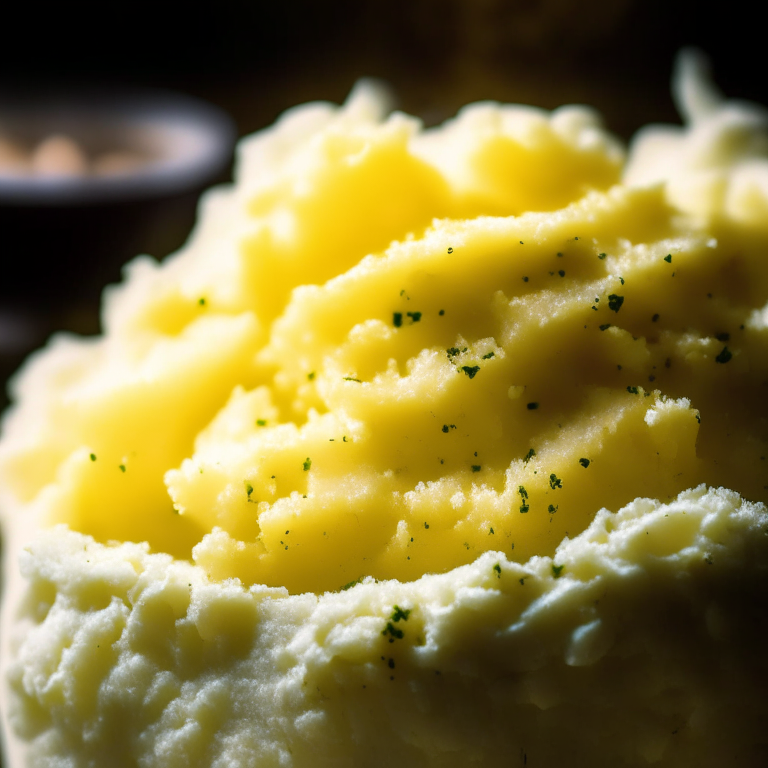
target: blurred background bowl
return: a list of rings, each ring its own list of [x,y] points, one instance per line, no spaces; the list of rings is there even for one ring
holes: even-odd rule
[[[221,110],[200,100],[175,93],[140,88],[100,89],[69,89],[43,92],[32,88],[4,95],[0,102],[0,165],[0,250],[3,271],[0,280],[0,376],[5,377],[28,351],[55,329],[64,328],[82,333],[97,332],[99,296],[105,284],[119,280],[122,264],[139,253],[166,254],[182,245],[193,224],[199,193],[209,186],[228,177],[236,132],[233,121]]]

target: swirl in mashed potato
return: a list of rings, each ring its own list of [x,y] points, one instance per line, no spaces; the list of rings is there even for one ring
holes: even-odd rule
[[[416,119],[387,111],[381,93],[362,85],[343,107],[304,105],[241,145],[235,185],[209,192],[188,245],[161,265],[145,256],[127,265],[124,283],[105,292],[102,337],[88,340],[58,336],[18,374],[0,448],[7,573],[2,658],[9,689],[3,696],[12,764],[84,766],[523,766],[762,766],[768,757],[765,659],[768,466],[768,119],[757,107],[721,102],[688,57],[677,83],[686,128],[649,128],[639,135],[628,157],[590,109],[472,105],[442,127],[424,130]]]

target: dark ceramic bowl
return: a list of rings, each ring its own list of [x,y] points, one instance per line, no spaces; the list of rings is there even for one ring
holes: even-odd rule
[[[142,252],[161,257],[181,246],[193,225],[200,192],[212,184],[227,179],[236,135],[233,122],[221,111],[201,101],[172,93],[132,90],[119,93],[69,93],[49,95],[0,96],[0,135],[29,153],[46,138],[60,133],[72,139],[91,157],[113,152],[130,153],[143,160],[135,167],[106,175],[46,176],[0,173],[0,383],[29,349],[40,344],[49,333],[60,328],[87,333],[97,331],[100,294],[106,284],[119,280],[122,264]]]

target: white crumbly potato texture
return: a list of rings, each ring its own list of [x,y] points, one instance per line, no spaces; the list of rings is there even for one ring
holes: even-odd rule
[[[16,376],[0,442],[0,503],[4,540],[4,588],[0,657],[5,748],[10,768],[323,768],[504,766],[612,768],[763,768],[768,762],[768,663],[763,652],[768,620],[768,119],[757,106],[727,102],[707,83],[700,58],[681,56],[674,89],[686,126],[644,128],[627,153],[585,106],[546,112],[525,106],[471,105],[437,129],[386,108],[386,97],[371,85],[360,85],[341,108],[319,103],[296,108],[240,146],[235,183],[206,194],[189,244],[161,264],[144,256],[127,265],[124,282],[105,291],[102,335],[91,340],[58,335]]]

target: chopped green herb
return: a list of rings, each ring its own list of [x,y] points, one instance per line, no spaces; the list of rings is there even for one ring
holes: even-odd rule
[[[482,359],[489,359],[494,357],[495,355],[496,354],[492,351],[489,352],[482,356]]]
[[[727,346],[724,346],[723,350],[716,356],[715,360],[717,363],[724,364],[730,361],[733,355],[730,351]]]
[[[303,463],[303,470],[307,472],[310,468],[312,464],[311,460],[308,456],[305,461]]]
[[[495,571],[497,575],[497,578],[501,578],[501,568],[500,563],[496,563],[493,567],[493,571]]]
[[[624,301],[624,297],[616,294],[612,294],[608,296],[608,304],[609,308],[615,312],[619,311]]]
[[[475,375],[479,372],[480,368],[479,366],[462,366],[461,370],[471,379],[473,379]]]
[[[521,244],[522,246],[524,243],[522,240],[518,242]]]
[[[697,423],[701,424],[700,413],[696,411],[695,416]]]
[[[462,351],[467,351],[465,350],[459,350],[461,349],[455,347],[451,347],[446,350],[446,353],[449,359],[451,359],[454,357],[459,355]]]
[[[357,577],[359,578],[349,582],[340,588],[342,592],[350,589],[360,583],[362,579],[362,577]]]
[[[715,336],[716,339],[722,342],[727,342],[730,338],[730,334],[726,332],[721,332],[723,333],[716,333]]]
[[[625,281],[623,277],[619,277],[620,282],[622,286],[625,284]],[[673,274],[674,276],[674,273]]]
[[[90,460],[93,462],[95,462],[97,458],[95,454],[93,453],[91,453],[90,456]]]
[[[119,467],[120,471],[124,473],[126,472],[126,467],[124,464],[120,464]]]
[[[639,391],[637,386],[627,386],[626,390],[630,393],[633,394],[639,394]]]
[[[652,322],[657,322],[659,319],[660,315],[657,313],[656,313],[651,317]]]
[[[393,325],[398,328],[402,326],[403,316],[401,312],[393,312]]]
[[[453,248],[451,247],[449,247],[447,251],[448,254],[452,254],[453,252]]]
[[[553,563],[552,567],[552,571],[553,575],[556,579],[560,577],[565,566],[563,565],[556,565]]]
[[[603,260],[606,258],[607,254],[605,253],[599,253],[598,256],[599,259]]]
[[[343,377],[343,380],[347,381],[351,381],[359,383],[361,383],[361,380],[357,378],[347,376],[349,377]]]
[[[565,273],[565,271],[563,270],[558,270],[558,273],[560,277],[564,277]]]
[[[527,276],[523,276],[522,278],[523,282],[527,282],[529,281],[529,277]]]
[[[668,263],[671,263],[672,259],[672,255],[670,254],[666,255],[663,260]]]
[[[449,426],[446,424],[445,423],[442,427],[442,432],[444,433],[448,433],[449,431]]]
[[[307,373],[307,379],[311,381],[314,380],[315,376],[316,375],[314,371]]]
[[[538,409],[540,403],[536,402],[530,402],[528,403],[527,404],[527,409],[530,410],[534,410]]]
[[[489,530],[489,535],[495,535],[495,531],[494,531],[493,527],[490,527]]]
[[[253,492],[253,487],[250,482],[246,481],[244,481],[244,485],[247,495],[247,496],[250,501],[250,497]]]
[[[205,306],[206,302],[206,298],[202,297],[200,299],[199,297],[198,304],[201,306]]]
[[[411,609],[402,609],[397,605],[393,605],[394,611],[391,618],[394,622],[399,622],[400,620],[407,621],[411,613]]]
[[[438,311],[439,316],[443,316],[445,314],[445,310],[443,309],[442,309]]]
[[[430,526],[429,525],[427,522],[424,522],[424,527],[425,529],[429,529]]]
[[[535,449],[531,448],[529,450],[523,459],[524,462],[526,463],[532,458],[536,455]]]
[[[562,489],[562,480],[557,477],[555,473],[551,473],[549,479],[549,484],[551,489]]]
[[[548,507],[548,511],[551,515],[552,514],[556,513],[558,509],[558,505],[549,504]]]
[[[395,639],[402,639],[404,636],[404,631],[395,627],[393,623],[390,620],[386,625],[385,629],[382,631],[382,635],[386,636],[389,635],[389,641],[393,643]]]
[[[473,473],[479,472],[481,469],[481,465],[472,465],[471,468]]]
[[[579,462],[582,467],[587,468],[590,464],[590,460],[586,458],[581,458],[580,457]]]
[[[557,257],[563,257],[563,253],[561,252],[557,252]]]
[[[257,419],[256,421],[256,425],[258,426],[262,426],[262,427],[267,425],[267,421],[264,419]]]
[[[406,315],[411,318],[412,322],[414,323],[419,322],[423,314],[419,311],[414,311],[416,312],[407,312]]]
[[[518,492],[521,498],[521,505],[519,509],[520,513],[526,513],[529,511],[528,498],[528,494],[525,488],[522,485],[518,487]]]
[[[350,442],[348,441],[346,436],[343,436],[342,440],[344,441],[342,442]]]
[[[599,330],[602,331],[604,331],[611,327],[611,324],[605,323],[607,324],[602,324],[599,326]]]

